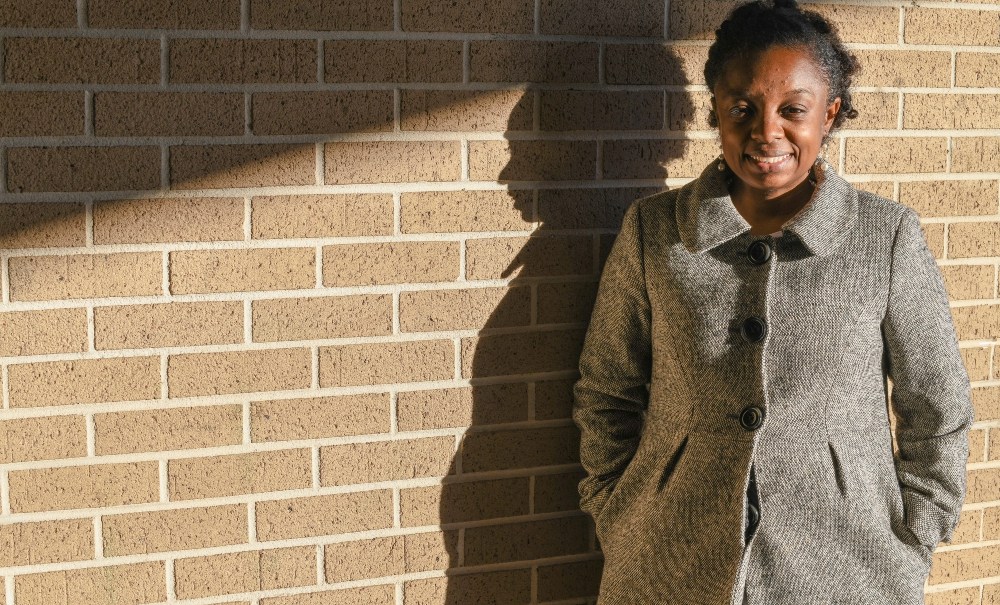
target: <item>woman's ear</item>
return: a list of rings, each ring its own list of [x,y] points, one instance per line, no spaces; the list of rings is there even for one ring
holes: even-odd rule
[[[828,134],[836,117],[840,110],[842,102],[841,97],[836,97],[827,108],[826,112],[824,125],[824,129]]]
[[[718,117],[716,103],[716,99],[714,95],[710,95],[710,106],[708,119],[709,125],[714,127],[718,126]]]

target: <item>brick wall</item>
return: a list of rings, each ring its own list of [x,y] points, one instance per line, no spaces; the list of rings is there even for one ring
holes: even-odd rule
[[[159,603],[285,605],[464,603],[586,603],[595,593],[601,563],[590,522],[576,507],[578,437],[569,417],[575,367],[599,271],[627,203],[642,195],[688,182],[718,150],[705,118],[707,95],[700,73],[714,25],[733,3],[714,0],[463,0],[4,0],[0,5],[0,359],[3,407],[0,420],[0,605],[50,605]],[[1000,250],[1000,4],[847,0],[816,6],[835,20],[865,68],[856,92],[862,116],[834,140],[828,156],[852,182],[916,208],[947,280],[977,406],[969,464],[969,497],[953,544],[939,546],[927,587],[928,603],[1000,605],[1000,389],[993,359],[1000,326],[996,268]]]

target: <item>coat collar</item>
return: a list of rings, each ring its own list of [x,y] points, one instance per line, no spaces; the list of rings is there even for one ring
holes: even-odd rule
[[[702,253],[749,231],[751,227],[734,206],[728,192],[724,173],[718,171],[716,161],[712,161],[695,181],[682,188],[677,199],[676,216],[681,238],[688,250],[694,253]],[[822,256],[832,253],[858,223],[858,195],[853,186],[838,175],[827,162],[821,160],[814,172],[818,182],[812,198],[794,217],[786,222],[782,228],[793,233],[812,254]]]

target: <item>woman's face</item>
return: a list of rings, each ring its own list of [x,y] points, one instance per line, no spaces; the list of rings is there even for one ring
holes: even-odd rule
[[[753,56],[730,61],[713,90],[713,109],[716,113],[723,154],[726,162],[743,184],[768,198],[779,197],[804,181],[817,157],[825,135],[831,127],[840,106],[839,98],[828,104],[828,83],[806,47],[773,46]]]

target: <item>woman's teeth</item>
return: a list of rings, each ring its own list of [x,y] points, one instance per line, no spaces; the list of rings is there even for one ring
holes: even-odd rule
[[[757,162],[765,163],[770,164],[776,163],[782,161],[787,158],[791,154],[786,154],[779,156],[756,156],[749,154],[747,155]]]

